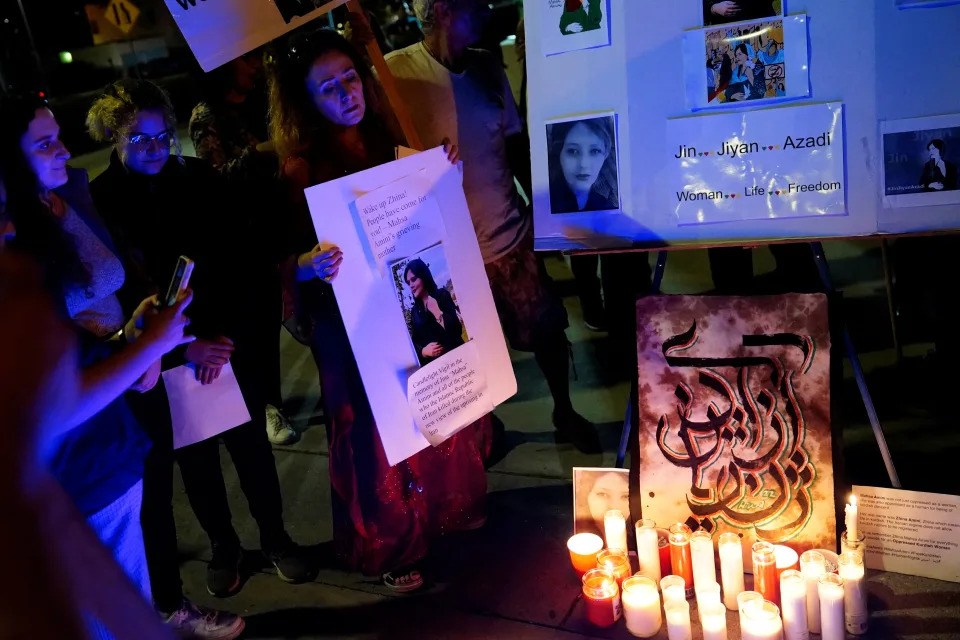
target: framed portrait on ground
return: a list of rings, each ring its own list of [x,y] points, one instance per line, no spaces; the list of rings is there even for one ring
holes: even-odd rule
[[[836,548],[836,517],[834,497],[833,448],[830,415],[831,350],[827,298],[821,294],[788,294],[775,296],[738,297],[649,295],[637,302],[639,411],[637,472],[642,517],[661,523],[684,522],[694,530],[702,528],[716,535],[727,531],[741,533],[745,550],[759,540],[805,548]],[[749,552],[744,556],[749,571]]]
[[[783,5],[786,0],[702,0],[703,8],[703,25],[708,26],[780,16],[784,14]]]
[[[632,521],[630,513],[629,470],[616,468],[591,468],[573,467],[574,533],[594,533],[604,539],[604,514],[609,510],[621,510],[626,518],[630,531]]]
[[[609,0],[537,0],[543,4],[542,34],[543,52],[545,56],[610,45],[609,9]]]
[[[546,124],[550,186],[550,208],[552,214],[619,211],[620,207],[620,193],[617,130],[617,118],[613,112],[599,114],[584,115],[553,120]]]
[[[884,206],[893,208],[938,205],[960,204],[960,114],[881,122],[883,163],[883,196]]]
[[[687,106],[692,109],[741,106],[745,103],[773,102],[810,96],[808,39],[806,15],[734,24],[687,32],[684,37],[684,58]]]

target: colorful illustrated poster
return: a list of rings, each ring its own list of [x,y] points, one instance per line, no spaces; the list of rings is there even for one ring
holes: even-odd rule
[[[548,56],[578,50],[610,45],[609,10],[609,0],[537,0],[543,3],[542,39],[544,55]]]
[[[779,19],[734,24],[686,32],[683,39],[686,97],[687,107],[693,110],[723,107],[739,107],[808,97],[811,92],[809,74],[809,58],[806,15],[800,15]]]
[[[839,102],[747,112],[671,119],[667,125],[668,170],[664,182],[657,188],[668,189],[678,224],[706,224],[731,221],[842,215],[846,214],[845,193],[844,141],[843,107]]]
[[[952,115],[881,122],[883,162],[883,200],[886,207],[907,207],[960,204],[960,118],[958,114]]]
[[[612,113],[585,116],[585,115],[548,121],[546,125],[551,213],[556,214],[587,212],[616,212],[620,210],[620,190],[617,129],[616,115]]]
[[[638,300],[639,457],[637,461],[642,515],[659,523],[684,522],[693,529],[702,528],[716,535],[729,531],[742,534],[745,550],[758,540],[791,545],[795,550],[836,547],[836,533],[830,414],[830,338],[826,295],[790,294],[763,297],[649,296]]]

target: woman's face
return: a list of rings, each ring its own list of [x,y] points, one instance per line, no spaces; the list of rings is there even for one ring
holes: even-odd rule
[[[71,155],[59,138],[60,129],[51,111],[45,107],[36,110],[35,118],[30,121],[27,130],[21,138],[21,149],[42,189],[51,190],[66,184],[67,180],[66,164]]]
[[[405,278],[408,285],[414,298],[419,299],[423,294],[425,290],[423,282],[412,270],[407,272]]]
[[[591,515],[601,531],[603,530],[604,513],[609,510],[619,510],[627,517],[629,513],[629,484],[625,475],[613,472],[608,472],[596,479],[587,499]]]
[[[568,132],[560,154],[560,163],[564,177],[570,189],[576,193],[583,193],[590,190],[598,178],[601,170],[609,154],[605,141],[585,124],[579,122]]]
[[[928,145],[928,151],[930,159],[936,161],[940,161],[941,157],[939,148],[932,144]]]
[[[162,170],[170,156],[170,146],[173,142],[175,133],[169,128],[162,111],[158,110],[143,110],[138,112],[135,119],[126,132],[122,133],[117,143],[118,154],[126,167],[140,174],[151,175],[157,174]]]
[[[738,48],[735,52],[735,59],[738,64],[744,64],[748,59],[746,52],[742,49]]]
[[[312,98],[314,105],[324,118],[335,125],[346,127],[357,125],[363,118],[366,109],[362,80],[351,59],[346,55],[338,51],[331,51],[318,57],[309,71],[306,80],[308,91]]]

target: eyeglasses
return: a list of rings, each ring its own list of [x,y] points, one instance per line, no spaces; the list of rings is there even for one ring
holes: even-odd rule
[[[129,144],[138,150],[144,151],[149,149],[153,141],[157,142],[161,148],[168,148],[174,144],[175,140],[175,134],[171,131],[165,131],[153,136],[145,134],[137,134],[125,137]]]

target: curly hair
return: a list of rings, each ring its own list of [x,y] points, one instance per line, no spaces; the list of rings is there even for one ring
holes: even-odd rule
[[[155,110],[163,113],[164,119],[170,129],[176,130],[176,118],[173,106],[167,93],[155,83],[146,80],[124,79],[107,86],[88,111],[86,125],[89,134],[95,141],[118,143],[118,135],[122,135],[132,125],[140,111]],[[179,143],[176,148],[179,154]]]

